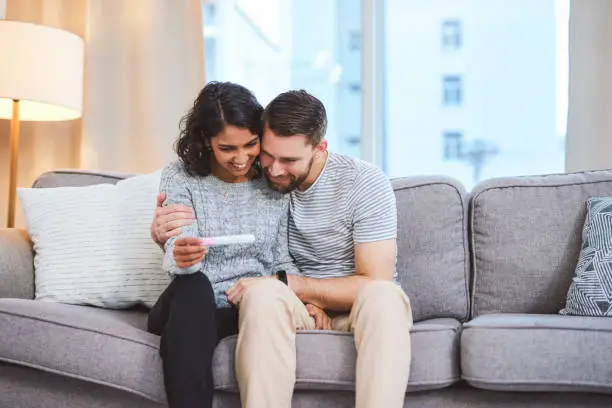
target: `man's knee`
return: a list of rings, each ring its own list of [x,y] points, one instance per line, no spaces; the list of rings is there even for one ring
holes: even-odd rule
[[[256,281],[247,287],[240,303],[241,312],[250,313],[256,312],[259,313],[264,313],[268,311],[273,310],[285,301],[289,288],[281,282],[275,279],[263,279],[260,281]]]
[[[400,286],[390,281],[380,280],[375,280],[368,283],[360,290],[355,303],[361,308],[365,308],[383,313],[393,313],[394,310],[401,311],[406,310],[411,313],[411,309],[409,299]]]

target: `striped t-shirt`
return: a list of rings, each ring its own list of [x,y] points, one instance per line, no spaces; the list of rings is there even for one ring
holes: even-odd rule
[[[298,267],[304,275],[320,278],[347,276],[355,273],[354,244],[397,238],[397,213],[395,197],[390,181],[379,168],[367,162],[329,152],[324,168],[316,181],[305,191],[293,190],[290,199],[289,235],[289,250]]]

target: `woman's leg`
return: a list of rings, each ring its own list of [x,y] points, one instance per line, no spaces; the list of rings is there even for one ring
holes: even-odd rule
[[[149,313],[147,323],[149,332],[156,335],[161,336],[162,333],[167,321],[174,287],[171,283],[163,292]]]
[[[162,295],[159,302],[160,308],[152,311],[151,323],[166,320],[161,331],[160,353],[163,363],[164,379],[169,408],[212,407],[213,383],[211,362],[214,350],[217,343],[217,330],[213,289],[209,279],[202,273],[198,272],[190,275],[182,275],[175,277],[167,291],[167,296]],[[158,329],[161,325],[149,324],[149,328]]]
[[[224,338],[238,333],[238,310],[234,307],[228,307],[226,308],[218,308],[216,311],[216,316],[217,330],[218,342]]]

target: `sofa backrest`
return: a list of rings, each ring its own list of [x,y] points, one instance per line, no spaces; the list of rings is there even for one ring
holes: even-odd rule
[[[462,185],[453,179],[440,177],[410,177],[392,180],[395,191],[398,211],[398,254],[397,269],[402,287],[409,296],[415,321],[439,317],[453,317],[463,321],[469,319],[469,263],[467,229],[467,195]]]
[[[63,170],[50,171],[42,174],[33,182],[33,187],[38,188],[69,187],[75,187],[99,184],[114,184],[123,179],[133,176],[133,174],[114,172],[100,172],[84,170],[77,170],[69,169]]]
[[[392,180],[396,195],[398,211],[398,256],[397,269],[402,287],[410,297],[415,321],[438,317],[454,317],[465,322],[469,316],[468,282],[469,278],[469,261],[467,241],[467,195],[461,184],[451,178],[429,177],[411,177]],[[78,170],[59,170],[42,174],[34,183],[34,187],[81,186],[103,183],[113,184],[122,179],[132,176],[131,174],[86,171]]]
[[[494,179],[485,181],[475,187],[470,197],[470,240],[473,271],[472,298],[472,316],[495,313],[531,313],[556,314],[565,304],[566,295],[572,280],[580,251],[582,230],[586,214],[586,200],[593,196],[612,196],[612,170],[580,173]]]

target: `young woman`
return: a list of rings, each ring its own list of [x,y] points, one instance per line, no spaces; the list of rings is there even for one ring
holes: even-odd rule
[[[166,253],[165,268],[173,280],[149,314],[149,332],[161,335],[160,353],[162,358],[167,399],[170,408],[211,407],[213,394],[212,357],[216,345],[221,338],[237,333],[237,310],[238,294],[229,289],[241,278],[272,276],[278,272],[296,273],[288,251],[287,234],[288,196],[277,193],[268,187],[259,166],[262,107],[249,90],[237,84],[212,82],[203,88],[189,113],[185,116],[176,148],[179,159],[163,169],[159,190],[166,195],[164,205],[183,204],[193,208],[195,216],[193,223],[183,228],[182,233],[169,239],[164,246]],[[256,237],[254,243],[209,247],[201,246],[201,237],[252,234]]]

